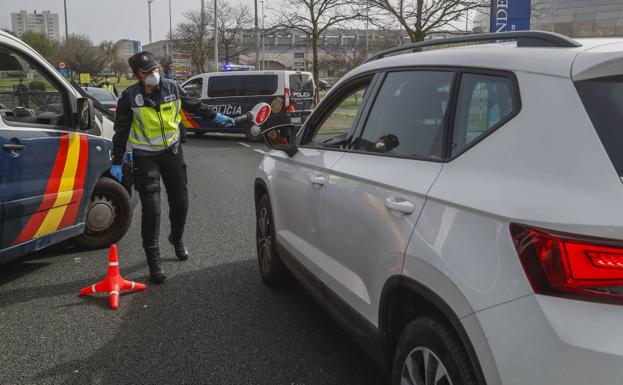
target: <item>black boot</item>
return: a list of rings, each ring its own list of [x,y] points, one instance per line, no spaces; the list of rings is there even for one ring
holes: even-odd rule
[[[160,255],[159,248],[155,247],[145,249],[148,264],[150,273],[150,281],[157,284],[163,283],[166,280],[166,276],[164,272],[160,263]]]
[[[189,254],[187,249],[181,239],[178,241],[174,241],[172,235],[169,235],[168,239],[171,244],[173,245],[175,252],[176,257],[181,261],[185,261],[189,258]]]

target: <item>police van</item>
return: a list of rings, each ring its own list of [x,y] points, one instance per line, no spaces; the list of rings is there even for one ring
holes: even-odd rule
[[[219,113],[232,117],[241,115],[252,109],[257,104],[263,102],[270,104],[272,111],[270,121],[266,123],[284,124],[289,123],[300,127],[315,106],[315,87],[312,74],[308,72],[280,70],[271,71],[217,72],[200,74],[190,78],[182,84],[183,90],[189,95],[200,99]],[[182,123],[187,131],[200,135],[210,132],[244,133],[250,141],[262,141],[261,136],[254,130],[250,130],[252,123],[244,123],[232,128],[226,128],[182,110]]]
[[[0,263],[5,262],[61,241],[69,239],[82,248],[98,248],[107,247],[124,236],[130,225],[132,217],[131,188],[123,185],[110,177],[113,117],[107,109],[87,95],[77,84],[69,82],[39,54],[16,37],[0,31],[0,147]]]

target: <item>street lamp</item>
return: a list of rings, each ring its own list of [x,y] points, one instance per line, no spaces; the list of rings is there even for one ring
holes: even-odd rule
[[[70,45],[69,44],[68,35],[68,26],[67,11],[67,7],[66,0],[64,0],[64,10],[65,20],[66,38],[66,46]]]
[[[265,51],[264,34],[265,30],[264,21],[265,17],[264,12],[264,2],[265,1],[261,0],[261,8],[262,24],[261,26],[262,30],[261,41],[262,46],[261,51],[261,57],[262,61],[260,66],[261,68],[259,69],[266,69],[265,56]]]
[[[151,12],[151,3],[155,1],[156,0],[147,0],[148,4],[148,8],[149,26],[149,39],[150,45],[152,42],[152,31]]]
[[[217,4],[217,0],[214,0],[214,51],[215,71],[218,72],[219,70],[218,49],[218,31],[217,29],[218,21],[217,10],[218,12]]]

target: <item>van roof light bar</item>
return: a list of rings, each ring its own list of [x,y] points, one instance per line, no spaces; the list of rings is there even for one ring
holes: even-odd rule
[[[581,47],[580,43],[566,36],[556,33],[541,31],[516,31],[512,32],[507,32],[491,33],[468,35],[439,39],[429,40],[403,45],[382,51],[368,58],[365,63],[380,59],[388,55],[405,51],[414,51],[422,48],[453,44],[478,43],[494,43],[502,41],[516,41],[518,47],[545,47],[568,48]]]

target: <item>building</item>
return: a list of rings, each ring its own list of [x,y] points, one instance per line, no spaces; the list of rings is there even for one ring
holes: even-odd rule
[[[57,14],[48,11],[29,13],[22,9],[19,13],[11,13],[12,23],[12,32],[18,36],[22,36],[27,32],[34,32],[43,34],[52,40],[60,40],[59,18]]]
[[[140,41],[125,39],[123,39],[116,42],[115,45],[119,47],[118,55],[122,58],[126,60],[133,55],[137,53],[142,51],[142,47]]]
[[[186,50],[176,47],[173,41],[169,40],[163,40],[144,45],[143,49],[150,52],[163,64],[166,62],[170,62],[171,76],[174,78],[179,78],[184,79],[191,76],[192,68],[192,62],[190,53]]]

